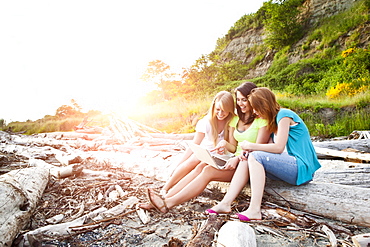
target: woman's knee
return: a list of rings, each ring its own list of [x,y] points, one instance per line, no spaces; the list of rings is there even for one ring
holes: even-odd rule
[[[256,160],[256,156],[253,155],[254,152],[248,156],[248,165],[250,166],[255,165],[260,163],[258,159],[259,157],[258,155]]]
[[[210,165],[207,165],[207,164],[202,168],[201,175],[204,177],[212,177],[214,173],[216,170],[216,168],[215,168]]]
[[[194,169],[194,171],[199,172],[197,173],[201,173],[206,166],[209,166],[205,163],[202,162],[197,165],[196,166]]]
[[[200,165],[201,162],[197,159],[191,158],[189,159],[181,165],[183,165],[183,167],[187,167],[193,169],[197,166]]]

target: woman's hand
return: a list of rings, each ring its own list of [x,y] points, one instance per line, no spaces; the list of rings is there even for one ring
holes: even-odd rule
[[[242,155],[239,156],[239,160],[242,161],[246,161],[248,158],[249,152],[247,151],[243,151]]]
[[[216,151],[216,153],[220,155],[224,155],[225,154],[225,150],[227,143],[227,141],[223,140],[221,140],[214,149],[210,150],[211,152]]]
[[[227,162],[224,167],[224,170],[235,170],[238,165],[240,160],[239,157],[232,157],[234,158],[230,158]]]
[[[253,143],[246,141],[244,141],[240,143],[240,147],[245,151],[249,151],[251,149],[250,144],[251,144]]]

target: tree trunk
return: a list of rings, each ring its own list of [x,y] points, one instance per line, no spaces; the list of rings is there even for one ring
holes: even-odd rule
[[[41,167],[32,167],[18,170],[14,170],[0,176],[0,223],[1,221],[0,230],[0,246],[11,246],[14,238],[28,223],[29,219],[36,207],[38,201],[41,197],[48,182],[49,175],[48,169]]]

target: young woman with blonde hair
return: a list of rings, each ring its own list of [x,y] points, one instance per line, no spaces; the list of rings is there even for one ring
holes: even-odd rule
[[[203,118],[199,120],[196,126],[196,132],[192,142],[200,145],[209,150],[214,150],[218,143],[222,140],[229,141],[229,123],[235,116],[234,110],[235,106],[233,97],[231,93],[226,91],[222,91],[217,93],[213,100],[207,115]],[[185,152],[169,179],[163,187],[160,194],[165,195],[169,189],[170,189],[179,181],[196,167],[201,162],[195,156],[189,148]]]

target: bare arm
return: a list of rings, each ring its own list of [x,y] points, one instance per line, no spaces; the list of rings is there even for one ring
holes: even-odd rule
[[[193,141],[194,143],[199,145],[201,143],[205,136],[205,133],[197,132],[196,132],[194,136]],[[178,162],[178,164],[180,164],[182,163],[190,157],[193,153],[190,148],[187,148],[183,156],[182,157]]]
[[[267,129],[266,125],[265,127],[260,128],[258,131],[257,140],[256,138],[256,143],[259,143],[264,144],[268,143],[270,138],[271,134]]]
[[[210,150],[213,151],[217,151],[218,154],[224,154],[225,149],[231,153],[233,153],[236,151],[236,147],[238,142],[235,139],[233,134],[235,129],[234,127],[229,127],[229,142],[228,142],[225,140],[221,140],[214,149]]]
[[[252,143],[245,141],[244,140],[241,144],[242,149],[252,151],[264,151],[274,153],[282,153],[284,150],[287,142],[289,131],[290,125],[294,123],[291,118],[285,117],[279,121],[277,134],[274,143],[260,144],[262,143]]]

